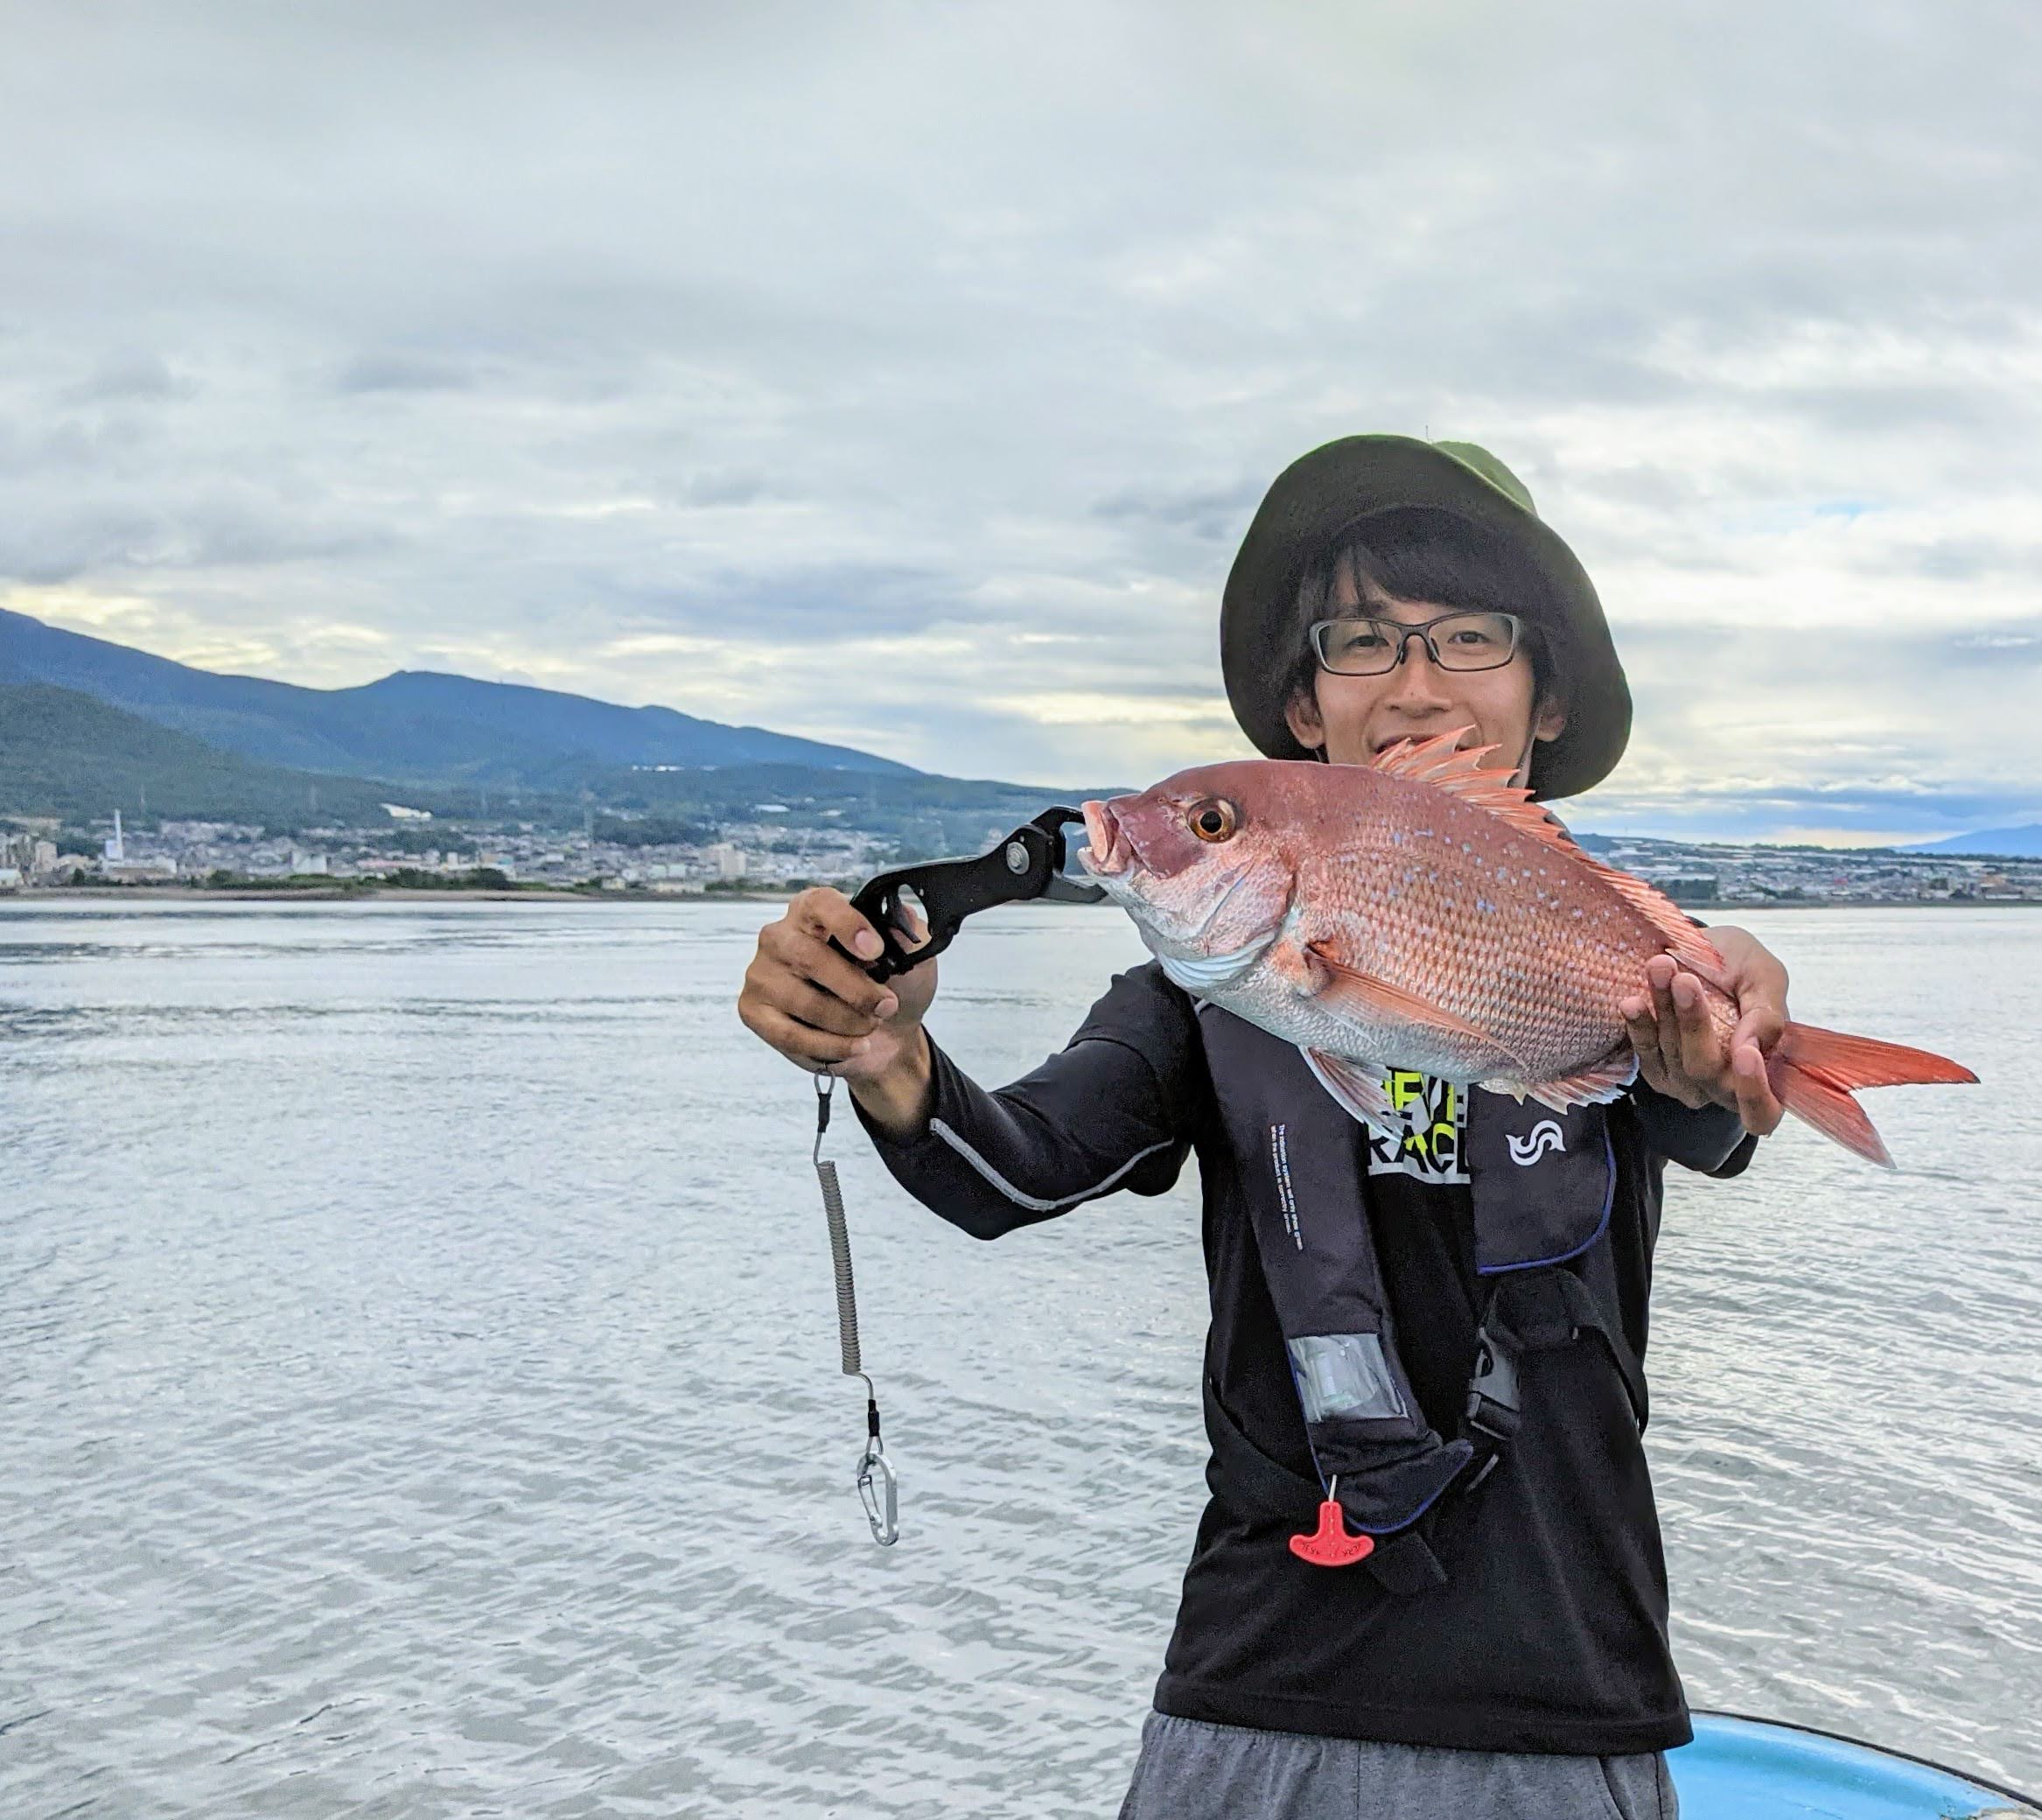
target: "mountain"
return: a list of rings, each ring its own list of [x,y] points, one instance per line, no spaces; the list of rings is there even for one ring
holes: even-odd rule
[[[1900,850],[1917,853],[1936,853],[1966,857],[2042,858],[2042,823],[2029,823],[2018,827],[1986,830],[1907,847]]]
[[[380,805],[394,797],[390,786],[269,766],[221,751],[76,691],[39,684],[0,684],[0,813],[56,816],[83,826],[115,808],[166,817],[228,820],[288,830],[324,822],[388,825],[389,818]],[[410,793],[399,799],[413,807],[439,808],[437,798]]]
[[[591,811],[622,818],[622,828],[769,824],[780,830],[858,830],[910,857],[970,853],[1041,810],[1059,792],[989,780],[961,780],[888,765],[885,769],[794,763],[624,764],[549,752],[525,760],[510,784],[388,780],[271,765],[229,752],[75,690],[0,680],[0,816],[54,816],[87,827],[121,808],[138,828],[155,817],[238,821],[290,831],[316,826],[388,827],[386,801],[431,810],[441,817],[507,816],[548,827],[581,826]],[[481,690],[486,712],[500,713],[521,696],[538,696],[541,713],[604,705],[452,678],[411,678],[459,685],[456,691],[425,690],[423,699],[460,699],[460,690]],[[1060,793],[1066,802],[1121,792],[1105,788]],[[504,743],[515,743],[515,724],[502,723]],[[794,749],[840,750],[787,739]]]
[[[663,707],[628,708],[567,693],[430,672],[400,671],[356,689],[321,690],[264,679],[214,674],[0,609],[0,684],[40,683],[86,694],[142,718],[265,765],[437,786],[522,787],[572,793],[591,770],[644,766],[786,765],[908,778],[922,775],[911,767],[851,748],[696,718]]]

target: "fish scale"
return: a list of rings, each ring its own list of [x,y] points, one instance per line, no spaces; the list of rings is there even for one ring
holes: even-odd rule
[[[1136,795],[1086,803],[1086,867],[1129,912],[1167,974],[1182,987],[1301,1046],[1321,1082],[1358,1117],[1382,1125],[1389,1116],[1375,1079],[1385,1068],[1408,1068],[1563,1106],[1616,1098],[1637,1074],[1621,1004],[1647,990],[1647,963],[1666,953],[1699,982],[1708,1021],[1721,1043],[1738,1018],[1719,954],[1683,914],[1654,888],[1590,857],[1501,770],[1482,766],[1487,751],[1460,752],[1455,733],[1391,747],[1367,767],[1262,760],[1194,767]],[[1967,1068],[1927,1052],[1790,1022],[1766,1065],[1773,1089],[1787,1108],[1859,1153],[1890,1166],[1883,1144],[1850,1095],[1854,1086],[1976,1080]]]
[[[1309,797],[1359,805],[1383,835],[1367,844],[1373,865],[1339,863],[1306,840],[1292,854],[1300,899],[1314,906],[1307,922],[1314,935],[1338,942],[1360,970],[1403,988],[1491,1034],[1525,1065],[1522,1084],[1563,1078],[1628,1040],[1619,1005],[1637,989],[1646,962],[1668,948],[1664,934],[1581,867],[1485,809],[1440,800],[1437,787],[1380,772],[1342,777],[1339,767],[1312,766],[1299,781]],[[1456,1065],[1457,1045],[1425,1046],[1425,1054],[1384,1032],[1404,1053],[1401,1064],[1468,1079]],[[1728,1014],[1730,1000],[1711,991],[1716,1008]]]

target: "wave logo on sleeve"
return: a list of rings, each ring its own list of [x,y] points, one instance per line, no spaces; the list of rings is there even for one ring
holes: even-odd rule
[[[1383,1090],[1400,1122],[1400,1136],[1394,1139],[1371,1126],[1362,1126],[1367,1152],[1367,1172],[1371,1175],[1401,1174],[1434,1185],[1465,1184],[1470,1180],[1465,1160],[1465,1096],[1451,1083],[1416,1071],[1391,1069],[1383,1075]]]
[[[1556,1120],[1545,1119],[1535,1125],[1530,1132],[1522,1136],[1510,1135],[1507,1139],[1509,1153],[1514,1163],[1521,1166],[1528,1166],[1549,1152],[1562,1152],[1565,1147],[1563,1134],[1560,1125]]]

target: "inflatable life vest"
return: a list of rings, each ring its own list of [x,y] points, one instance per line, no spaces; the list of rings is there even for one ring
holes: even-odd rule
[[[1517,1362],[1523,1353],[1598,1337],[1617,1363],[1640,1428],[1647,1416],[1642,1374],[1618,1325],[1567,1262],[1590,1251],[1606,1235],[1617,1179],[1606,1108],[1581,1106],[1566,1112],[1474,1088],[1467,1108],[1465,1163],[1472,1202],[1476,1267],[1485,1287],[1466,1408],[1458,1434],[1443,1437],[1425,1420],[1402,1363],[1370,1227],[1357,1121],[1318,1083],[1297,1047],[1206,1002],[1195,1018],[1262,1264],[1286,1347],[1319,1483],[1315,1487],[1253,1447],[1206,1383],[1214,1493],[1247,1514],[1306,1523],[1332,1501],[1347,1525],[1373,1541],[1328,1558],[1364,1558],[1386,1587],[1408,1593],[1445,1580],[1424,1536],[1426,1516],[1450,1496],[1465,1495],[1494,1467],[1519,1425]]]

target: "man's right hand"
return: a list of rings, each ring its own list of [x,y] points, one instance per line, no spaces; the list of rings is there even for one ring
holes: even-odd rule
[[[834,1074],[855,1084],[899,1081],[927,1068],[921,1020],[937,989],[937,966],[934,956],[882,984],[829,946],[830,937],[865,961],[877,959],[881,950],[878,934],[840,891],[815,886],[794,897],[782,917],[763,928],[737,1004],[740,1020],[771,1046],[808,1072]],[[903,946],[912,949],[927,937],[920,925],[895,931]]]

